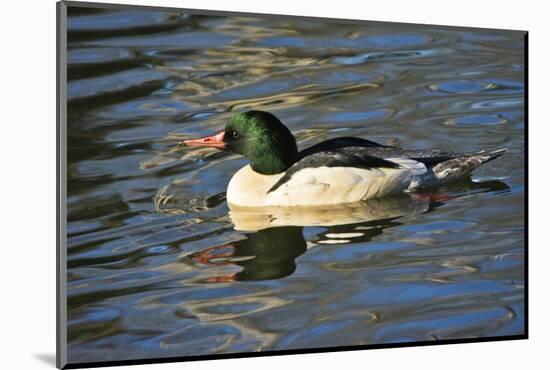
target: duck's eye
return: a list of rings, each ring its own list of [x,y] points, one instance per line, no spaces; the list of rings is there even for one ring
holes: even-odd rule
[[[233,139],[237,139],[241,136],[240,135],[237,131],[232,131],[232,135],[231,133]]]

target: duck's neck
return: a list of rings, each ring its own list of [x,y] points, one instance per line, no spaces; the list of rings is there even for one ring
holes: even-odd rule
[[[272,175],[285,172],[290,166],[296,162],[298,156],[295,143],[293,147],[282,148],[278,150],[273,150],[267,151],[255,156],[251,160],[251,168],[256,172],[267,175]]]

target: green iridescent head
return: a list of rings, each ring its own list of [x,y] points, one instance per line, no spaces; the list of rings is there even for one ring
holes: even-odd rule
[[[243,155],[250,159],[252,169],[257,172],[264,174],[277,174],[285,171],[296,161],[298,151],[295,139],[291,132],[272,113],[261,111],[249,111],[235,114],[225,128],[223,140],[226,149]]]

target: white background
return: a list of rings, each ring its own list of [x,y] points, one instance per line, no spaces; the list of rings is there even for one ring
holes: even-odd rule
[[[55,0],[12,0],[3,2],[0,16],[1,42],[0,127],[1,244],[0,353],[0,366],[5,369],[30,369],[53,368],[55,349],[55,142],[55,24]],[[549,14],[544,1],[464,0],[365,1],[277,0],[273,2],[246,0],[188,0],[124,1],[110,0],[119,3],[286,14],[449,25],[530,30],[529,66],[530,122],[530,276],[529,281],[530,303],[530,340],[469,344],[302,355],[136,366],[131,369],[189,369],[208,370],[223,367],[230,370],[301,368],[391,369],[395,368],[420,369],[496,369],[547,368],[550,332],[549,321],[550,316],[548,278],[550,245],[546,245],[545,234],[549,188],[548,139],[550,84],[548,71],[550,67]]]

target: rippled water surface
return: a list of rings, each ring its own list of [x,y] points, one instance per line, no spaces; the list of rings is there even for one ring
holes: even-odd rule
[[[523,334],[524,322],[524,89],[523,34],[519,32],[446,29],[416,26],[314,22],[309,20],[224,17],[141,11],[104,11],[72,7],[68,22],[68,333],[70,362],[96,361],[450,339]],[[231,175],[248,162],[243,158],[211,149],[177,148],[180,139],[211,134],[222,129],[234,112],[257,108],[274,113],[293,131],[301,148],[337,136],[355,136],[406,147],[469,151],[507,147],[508,154],[479,168],[470,179],[425,193],[401,196],[342,207],[296,211],[276,210],[246,214],[229,213],[224,194]]]

